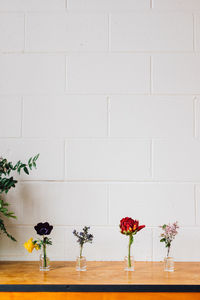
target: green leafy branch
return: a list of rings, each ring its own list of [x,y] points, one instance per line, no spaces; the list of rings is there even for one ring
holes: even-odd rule
[[[29,175],[29,170],[32,170],[33,167],[36,168],[36,162],[39,157],[39,154],[29,159],[27,164],[23,163],[19,161],[14,165],[6,159],[4,158],[0,158],[0,196],[5,193],[6,195],[12,187],[14,189],[18,181],[14,179],[14,177],[13,176],[9,177],[11,172],[15,172],[15,171],[20,174],[22,170],[28,175]],[[9,204],[0,197],[0,215],[2,215],[8,218],[16,218],[14,212],[9,212],[8,208]],[[1,231],[7,235],[11,240],[16,241],[14,237],[9,234],[6,229],[3,219],[0,218],[0,231]]]
[[[13,212],[9,212],[8,209],[9,204],[1,199],[0,200],[0,212],[5,216],[9,218],[15,218],[16,220],[16,217]]]
[[[2,219],[0,219],[0,229],[3,233],[7,235],[7,237],[11,239],[12,241],[16,241],[16,240],[12,235],[8,233],[5,227],[4,223]]]

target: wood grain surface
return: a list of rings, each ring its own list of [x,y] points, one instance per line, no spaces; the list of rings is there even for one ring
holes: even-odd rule
[[[88,268],[86,272],[77,272],[75,269],[75,262],[62,262],[58,261],[51,263],[51,270],[48,272],[39,272],[39,262],[0,262],[0,284],[66,284],[70,285],[77,284],[131,284],[143,285],[147,284],[156,285],[172,285],[176,284],[187,285],[200,285],[200,262],[179,262],[175,263],[175,272],[171,273],[165,272],[163,270],[163,262],[136,262],[135,268],[135,272],[128,272],[124,271],[124,262],[88,262]]]

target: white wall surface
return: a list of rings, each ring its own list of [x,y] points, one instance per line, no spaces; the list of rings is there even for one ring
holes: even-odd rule
[[[38,253],[28,255],[22,244],[31,236],[36,237],[33,227],[37,222],[48,221],[54,225],[52,236],[54,245],[48,249],[50,258],[57,260],[74,260],[79,248],[72,233],[74,228],[79,229],[88,224],[95,236],[94,243],[85,247],[85,254],[89,260],[121,260],[127,253],[127,238],[119,233],[118,225],[121,218],[127,216],[139,219],[147,227],[136,236],[133,250],[136,260],[161,260],[165,253],[164,245],[159,242],[159,225],[177,220],[182,228],[174,244],[173,250],[176,260],[187,261],[200,261],[200,0],[0,0],[0,154],[15,162],[20,159],[27,160],[30,156],[39,153],[38,168],[28,176],[22,175],[18,186],[6,197],[19,218],[8,222],[9,231],[19,240],[17,244],[0,235],[0,259],[17,260],[27,260],[38,259]]]

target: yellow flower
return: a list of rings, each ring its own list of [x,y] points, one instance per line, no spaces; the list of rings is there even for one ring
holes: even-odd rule
[[[38,244],[33,245],[35,246],[35,248],[37,251],[41,249],[40,248]]]
[[[26,242],[25,241],[24,246],[27,251],[31,253],[35,247],[35,245],[33,243],[33,238],[31,238]]]

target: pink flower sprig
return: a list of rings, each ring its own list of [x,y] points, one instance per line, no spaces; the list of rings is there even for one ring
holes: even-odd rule
[[[161,235],[160,234],[161,238],[160,242],[164,242],[167,249],[167,257],[169,257],[170,250],[171,248],[171,244],[175,237],[178,233],[179,226],[177,221],[172,224],[169,223],[168,225],[165,224],[159,227],[164,231]]]

